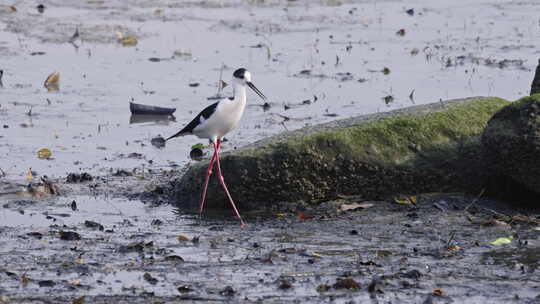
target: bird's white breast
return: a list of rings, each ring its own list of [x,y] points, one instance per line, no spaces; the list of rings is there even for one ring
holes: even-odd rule
[[[205,119],[201,116],[200,120],[201,124],[192,131],[199,137],[211,139],[215,137],[221,138],[222,137],[236,127],[242,116],[245,108],[246,101],[241,99],[236,98],[232,100],[227,98],[220,101],[214,113],[209,118]]]

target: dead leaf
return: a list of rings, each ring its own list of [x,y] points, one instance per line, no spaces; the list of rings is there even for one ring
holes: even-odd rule
[[[351,278],[347,278],[341,279],[338,278],[336,282],[333,286],[336,289],[348,289],[353,290],[360,289],[360,285],[358,282]]]
[[[433,292],[434,295],[437,296],[445,296],[445,292],[441,289],[434,289]]]
[[[447,247],[447,248],[449,251],[456,252],[460,250],[460,247],[457,245],[454,244]]]
[[[182,242],[186,241],[190,241],[191,240],[187,237],[183,235],[178,235],[178,237],[177,235],[178,241]]]
[[[25,177],[28,181],[32,181],[33,179],[33,175],[31,169],[31,167],[28,172],[25,176]]]
[[[44,83],[44,87],[48,89],[50,91],[54,91],[59,89],[60,73],[55,71],[56,72],[51,73],[46,79]]]
[[[417,196],[409,196],[411,197],[399,198],[394,198],[394,202],[398,204],[409,205],[415,205],[417,201]]]
[[[30,279],[25,275],[27,274],[23,274],[21,277],[21,283],[23,287],[26,287],[30,281]]]
[[[494,241],[490,242],[490,244],[495,245],[502,245],[511,244],[513,237],[511,236],[507,237],[503,237],[499,238]]]
[[[125,36],[127,37],[123,37],[118,40],[123,46],[136,46],[138,43],[138,39],[134,36]]]
[[[330,290],[331,286],[330,286],[326,284],[321,284],[315,289],[319,292],[326,292],[326,291]]]
[[[344,212],[358,209],[366,209],[370,207],[374,206],[374,204],[368,203],[353,203],[351,204],[342,204],[340,207],[340,211]]]
[[[82,297],[77,298],[72,301],[72,304],[84,304],[85,302],[85,296],[80,296]]]
[[[48,149],[44,148],[39,150],[38,150],[37,154],[39,159],[49,159],[51,157],[52,153],[52,151]]]

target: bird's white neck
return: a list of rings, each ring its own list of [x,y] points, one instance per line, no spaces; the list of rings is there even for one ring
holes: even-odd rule
[[[245,84],[235,81],[233,83],[233,93],[234,99],[235,101],[245,103],[246,101],[247,96],[246,95],[246,88]]]

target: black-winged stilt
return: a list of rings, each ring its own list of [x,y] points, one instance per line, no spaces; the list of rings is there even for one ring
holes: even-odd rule
[[[245,225],[235,204],[228,190],[221,171],[219,155],[223,136],[236,127],[242,116],[246,105],[246,86],[248,86],[264,100],[266,100],[265,95],[259,90],[255,86],[251,81],[251,73],[244,68],[240,68],[233,72],[233,97],[229,98],[224,98],[202,110],[194,119],[181,130],[167,139],[168,140],[179,136],[190,135],[194,135],[200,138],[205,138],[210,140],[214,147],[214,153],[212,157],[206,174],[204,188],[201,197],[199,212],[202,213],[203,209],[209,180],[214,164],[217,164],[218,177],[237,216],[240,220],[243,227]]]

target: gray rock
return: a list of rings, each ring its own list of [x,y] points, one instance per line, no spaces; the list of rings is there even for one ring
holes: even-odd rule
[[[242,209],[266,207],[285,202],[316,202],[335,198],[339,195],[360,195],[367,199],[380,199],[399,193],[410,193],[454,191],[468,191],[478,193],[485,182],[480,141],[480,136],[489,118],[509,102],[499,98],[474,97],[411,107],[384,113],[379,113],[331,122],[277,135],[237,150],[222,154],[222,168],[233,197]],[[175,185],[174,197],[177,205],[187,207],[198,205],[208,160],[191,165],[187,172]],[[210,182],[206,207],[228,207],[228,202],[214,175]]]
[[[535,94],[540,93],[540,59],[537,67],[534,76],[531,86],[530,96]]]
[[[499,110],[488,123],[482,137],[485,157],[492,165],[497,180],[492,182],[499,188],[504,188],[502,184],[510,180],[515,189],[500,189],[506,192],[514,192],[514,194],[519,191],[516,187],[522,186],[533,193],[540,194],[540,94],[525,97]]]

